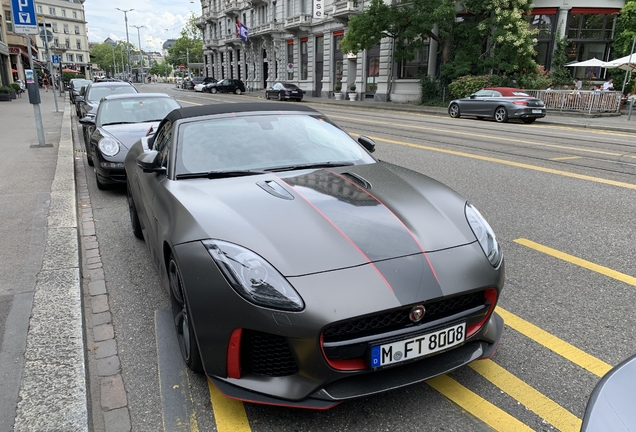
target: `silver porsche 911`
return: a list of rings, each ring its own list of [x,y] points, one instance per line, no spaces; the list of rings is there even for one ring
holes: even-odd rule
[[[476,209],[451,189],[424,175],[371,157],[375,144],[364,136],[356,141],[321,114],[309,107],[279,103],[209,105],[174,110],[161,122],[154,135],[142,138],[131,148],[125,160],[130,215],[134,234],[145,241],[171,299],[175,327],[183,359],[190,369],[204,373],[225,395],[245,401],[325,410],[347,399],[379,393],[425,380],[494,354],[503,330],[503,319],[493,311],[504,283],[504,258],[492,229]]]

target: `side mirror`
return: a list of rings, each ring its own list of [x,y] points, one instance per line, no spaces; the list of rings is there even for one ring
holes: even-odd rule
[[[80,124],[87,125],[96,125],[95,118],[91,116],[87,116],[83,118],[82,118],[79,120]]]
[[[375,142],[371,139],[367,137],[363,136],[358,137],[358,141],[365,149],[371,153],[375,152]]]
[[[166,169],[161,166],[160,156],[158,151],[154,150],[150,150],[141,154],[137,158],[137,166],[141,168],[145,173],[165,173]]]
[[[476,95],[475,94],[471,94],[470,97],[470,99],[475,99],[476,97]]]
[[[83,96],[85,95],[86,90],[86,86],[82,86],[80,90],[80,95]]]
[[[84,97],[82,96],[78,96],[80,95],[76,96],[75,97],[75,101],[78,102],[82,102],[84,101]]]

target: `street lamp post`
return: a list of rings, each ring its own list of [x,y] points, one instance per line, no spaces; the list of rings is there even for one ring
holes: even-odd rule
[[[124,13],[125,17],[126,32],[127,42],[127,46],[128,66],[128,71],[129,77],[133,74],[131,74],[130,53],[130,44],[129,39],[128,26],[127,13],[134,10],[135,9],[123,10],[119,8],[115,8],[118,10]]]
[[[131,25],[136,28],[137,28],[138,32],[138,38],[140,57],[141,79],[141,83],[145,83],[144,78],[143,64],[143,60],[142,49],[140,39],[140,28],[146,28],[145,26],[141,26]]]
[[[115,56],[115,52],[114,47],[115,46],[111,45],[113,56],[113,73],[112,78],[115,78],[116,76],[117,71],[116,67]]]

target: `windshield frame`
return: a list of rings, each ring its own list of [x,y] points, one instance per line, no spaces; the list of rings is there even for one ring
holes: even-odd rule
[[[99,127],[117,124],[132,124],[141,123],[160,122],[173,110],[181,107],[179,103],[172,97],[168,96],[164,97],[152,96],[150,97],[146,96],[142,93],[134,93],[128,98],[105,99],[100,102],[95,119],[96,125]],[[149,104],[154,101],[162,101],[164,100],[168,100],[175,105],[171,110],[167,112],[160,118],[156,118],[140,121],[131,119],[131,121],[113,121],[103,122],[103,114],[109,104],[117,102],[125,103],[128,102],[138,103],[140,101]]]

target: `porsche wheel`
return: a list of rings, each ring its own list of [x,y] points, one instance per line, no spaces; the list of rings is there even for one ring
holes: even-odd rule
[[[168,268],[168,272],[170,287],[170,294],[172,306],[173,318],[181,353],[186,366],[194,372],[198,373],[203,372],[201,359],[197,343],[194,335],[187,298],[185,294],[184,286],[178,265],[173,255],[171,255],[169,261]]]
[[[127,198],[130,218],[134,236],[139,239],[143,239],[143,235],[138,215],[135,204],[133,199],[131,189],[130,191],[130,186],[128,183],[127,188]]]
[[[529,124],[533,123],[536,119],[537,118],[522,118],[522,120],[524,123]]]
[[[94,161],[92,156],[89,151],[88,153],[87,151],[87,161],[89,166],[94,166]]]
[[[495,110],[494,117],[495,121],[499,122],[500,123],[507,122],[508,120],[508,114],[506,108],[505,108],[501,106]]]
[[[236,89],[235,89],[234,93],[238,95],[239,95],[243,92],[238,88]]]
[[[216,88],[212,88],[211,90],[210,88],[210,92],[213,94],[216,94],[217,93],[217,89]]]
[[[458,104],[456,103],[454,103],[449,106],[448,112],[451,118],[459,118],[460,116],[460,109]]]

